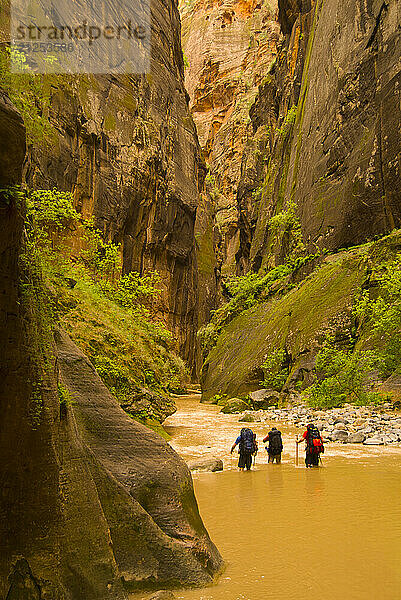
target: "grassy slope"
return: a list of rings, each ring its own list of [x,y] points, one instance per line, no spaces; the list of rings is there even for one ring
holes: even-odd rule
[[[123,405],[129,402],[132,394],[145,387],[159,397],[159,401],[145,407],[141,403],[132,405],[130,412],[136,419],[162,432],[160,424],[167,414],[174,412],[175,406],[169,395],[169,391],[179,389],[184,383],[186,376],[184,363],[173,351],[169,342],[163,341],[158,327],[122,308],[106,298],[80,268],[60,264],[49,269],[50,285],[56,302],[57,312],[62,326],[90,359],[105,383]],[[78,281],[72,290],[68,284],[67,277]]]
[[[401,250],[401,232],[397,231],[381,240],[326,257],[324,263],[294,288],[284,295],[259,304],[243,312],[223,329],[215,346],[206,359],[202,374],[203,399],[207,400],[219,392],[231,396],[245,396],[250,390],[260,388],[263,374],[260,368],[265,356],[274,350],[286,347],[294,361],[292,373],[299,367],[300,361],[313,356],[328,327],[342,331],[351,328],[350,309],[354,296],[359,294],[372,266],[392,257]],[[367,346],[368,336],[362,336],[359,347]]]

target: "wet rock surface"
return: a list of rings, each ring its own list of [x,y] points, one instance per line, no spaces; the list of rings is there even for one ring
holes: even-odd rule
[[[173,400],[165,395],[163,396],[152,391],[146,388],[143,388],[133,393],[126,401],[121,403],[121,405],[124,410],[135,418],[141,418],[144,414],[161,423],[176,411],[176,407]]]
[[[221,459],[207,458],[201,458],[188,462],[188,466],[191,471],[204,471],[215,472],[223,470],[223,462]]]
[[[250,393],[249,396],[252,405],[255,410],[266,409],[273,405],[278,405],[280,398],[280,394],[274,390],[268,389],[261,389]]]
[[[222,413],[227,414],[239,413],[248,408],[249,408],[248,404],[244,401],[240,399],[236,398],[232,398],[224,405],[221,411]]]

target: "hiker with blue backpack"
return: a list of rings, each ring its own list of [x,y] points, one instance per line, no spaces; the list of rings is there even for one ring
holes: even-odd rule
[[[242,472],[246,467],[246,470],[250,470],[252,465],[252,456],[256,456],[258,449],[256,438],[256,434],[254,434],[252,430],[248,428],[243,428],[240,433],[232,447],[230,451],[232,454],[237,444],[239,447],[239,456],[238,467]]]

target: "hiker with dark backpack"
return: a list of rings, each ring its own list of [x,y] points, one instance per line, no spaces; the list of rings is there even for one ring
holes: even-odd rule
[[[256,454],[258,449],[256,440],[256,436],[251,429],[247,428],[243,428],[240,433],[232,447],[230,451],[232,453],[237,445],[239,446],[239,457],[238,466],[241,471],[244,471],[244,469],[250,470],[252,463],[252,456]]]
[[[323,441],[320,434],[319,430],[314,424],[309,424],[306,430],[303,434],[300,440],[297,440],[297,445],[303,441],[307,442],[306,443],[305,451],[306,449],[305,462],[306,468],[319,467],[319,458],[321,461],[320,455],[324,452],[324,448]]]
[[[272,427],[271,431],[267,435],[263,440],[264,443],[269,442],[268,446],[266,448],[268,455],[268,462],[272,463],[276,462],[277,464],[281,464],[281,456],[283,449],[282,435],[280,431],[276,427]]]

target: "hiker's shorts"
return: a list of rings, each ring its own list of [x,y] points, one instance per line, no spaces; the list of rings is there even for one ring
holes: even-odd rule
[[[240,452],[239,456],[238,467],[241,468],[246,468],[247,470],[251,470],[252,460],[252,454],[248,452]]]

